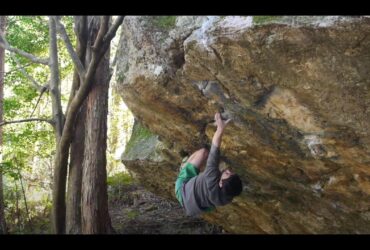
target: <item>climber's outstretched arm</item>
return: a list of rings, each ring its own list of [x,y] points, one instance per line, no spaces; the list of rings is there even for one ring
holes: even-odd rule
[[[226,126],[230,121],[230,119],[225,121],[221,119],[221,117],[220,113],[216,113],[215,115],[215,119],[217,127],[217,129],[212,139],[212,144],[206,165],[206,170],[205,168],[204,175],[206,180],[207,186],[209,189],[218,188],[219,177],[220,175],[219,167],[220,149],[221,142],[223,133]]]
[[[212,140],[212,144],[213,144],[219,148],[220,147],[223,133],[226,126],[230,121],[232,119],[229,119],[225,121],[221,119],[221,117],[220,113],[216,113],[215,116],[215,120],[217,127],[217,129],[214,135]]]

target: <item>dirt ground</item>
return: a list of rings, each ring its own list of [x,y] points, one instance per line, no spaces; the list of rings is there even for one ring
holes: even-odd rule
[[[132,185],[116,187],[113,189],[109,190],[109,203],[112,225],[118,234],[221,234],[225,233],[221,227],[210,224],[201,219],[187,217],[178,203],[167,200],[157,196],[138,185],[132,183]]]

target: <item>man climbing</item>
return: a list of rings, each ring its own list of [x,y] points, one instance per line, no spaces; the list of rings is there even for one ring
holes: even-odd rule
[[[229,169],[225,169],[221,173],[219,169],[220,147],[223,133],[226,126],[230,121],[230,119],[222,121],[220,113],[215,113],[215,120],[217,129],[212,139],[212,145],[210,151],[206,148],[202,148],[193,153],[181,167],[181,169],[175,185],[176,196],[188,216],[196,216],[204,212],[211,211],[217,206],[222,206],[231,202],[233,198],[241,193],[242,189],[242,183],[240,177]],[[203,168],[205,164],[205,171],[200,174],[199,173]]]

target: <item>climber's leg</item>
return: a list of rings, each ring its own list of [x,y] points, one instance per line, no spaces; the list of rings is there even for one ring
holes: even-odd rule
[[[205,164],[208,157],[208,149],[204,148],[202,148],[193,153],[187,160],[183,163],[177,179],[175,185],[175,193],[177,198],[181,205],[183,205],[182,202],[183,202],[182,198],[181,189],[185,183],[189,181],[192,178],[198,175],[201,169],[200,168]]]
[[[200,169],[206,163],[208,156],[209,152],[208,149],[204,148],[201,148],[195,152],[188,158],[187,162],[192,164],[193,165],[197,168]]]

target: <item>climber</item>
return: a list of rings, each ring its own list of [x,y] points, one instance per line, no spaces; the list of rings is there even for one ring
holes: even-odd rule
[[[232,119],[224,120],[222,119],[220,113],[215,113],[215,120],[217,129],[213,137],[210,151],[205,147],[198,150],[189,157],[180,168],[180,172],[176,181],[175,188],[176,196],[180,204],[185,210],[186,215],[191,216],[197,216],[204,212],[212,211],[217,206],[222,206],[231,202],[233,198],[241,193],[242,189],[242,183],[240,177],[229,168],[222,171],[219,170],[220,146],[223,133],[226,126],[230,121]],[[200,174],[198,173],[205,167],[205,171]]]

